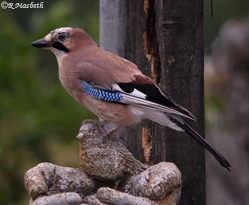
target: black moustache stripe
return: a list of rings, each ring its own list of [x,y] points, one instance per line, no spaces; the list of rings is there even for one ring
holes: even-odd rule
[[[57,49],[63,51],[67,53],[68,52],[70,51],[62,44],[58,42],[57,42],[52,45],[52,46]]]

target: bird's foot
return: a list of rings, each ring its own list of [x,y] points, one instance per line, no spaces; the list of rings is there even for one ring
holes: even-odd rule
[[[106,134],[103,138],[103,143],[105,143],[109,140],[108,139],[120,140],[118,139],[120,138],[114,135],[117,131],[119,129],[116,127],[111,129],[107,131],[106,130]]]

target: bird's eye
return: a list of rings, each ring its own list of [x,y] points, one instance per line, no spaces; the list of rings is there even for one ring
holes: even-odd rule
[[[64,34],[60,34],[58,37],[59,42],[60,41],[64,41],[66,39],[66,35]]]

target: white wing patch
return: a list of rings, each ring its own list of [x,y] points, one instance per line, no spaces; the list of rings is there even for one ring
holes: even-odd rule
[[[141,98],[146,99],[147,95],[146,95],[140,91],[136,89],[134,89],[134,91],[130,93],[128,93],[122,90],[119,86],[120,85],[114,84],[112,84],[112,89],[115,90],[120,91],[120,92],[128,94],[132,96]]]
[[[135,90],[131,93],[130,94],[130,95],[139,97],[145,99],[146,99],[147,95],[145,95],[145,94],[141,92],[136,89],[133,89]]]

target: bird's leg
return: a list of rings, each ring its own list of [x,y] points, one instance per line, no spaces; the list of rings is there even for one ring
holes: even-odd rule
[[[116,128],[113,128],[107,131],[105,129],[106,133],[106,134],[103,138],[103,143],[105,143],[109,140],[107,139],[111,137],[115,139],[117,138],[112,136],[114,135],[113,134],[116,132]]]
[[[115,127],[107,131],[107,134],[108,136],[112,136],[119,130],[119,126]]]
[[[118,141],[119,139],[120,138],[114,135],[119,129],[118,125],[117,127],[112,128],[108,130],[104,130],[106,131],[106,135],[103,139],[103,143],[107,142],[108,138],[112,138]]]
[[[119,126],[112,126],[114,125],[110,122],[106,120],[100,119],[99,118],[99,123],[98,121],[99,126],[104,127],[105,130],[108,136],[112,136],[119,128]]]
[[[121,127],[117,125],[115,125],[112,123],[106,120],[104,120],[100,118],[99,119],[98,123],[99,125],[99,126],[103,127],[106,132],[106,136],[104,138],[103,142],[105,143],[107,141],[108,137],[111,137],[117,140],[118,140],[118,137],[114,136],[114,135]]]

